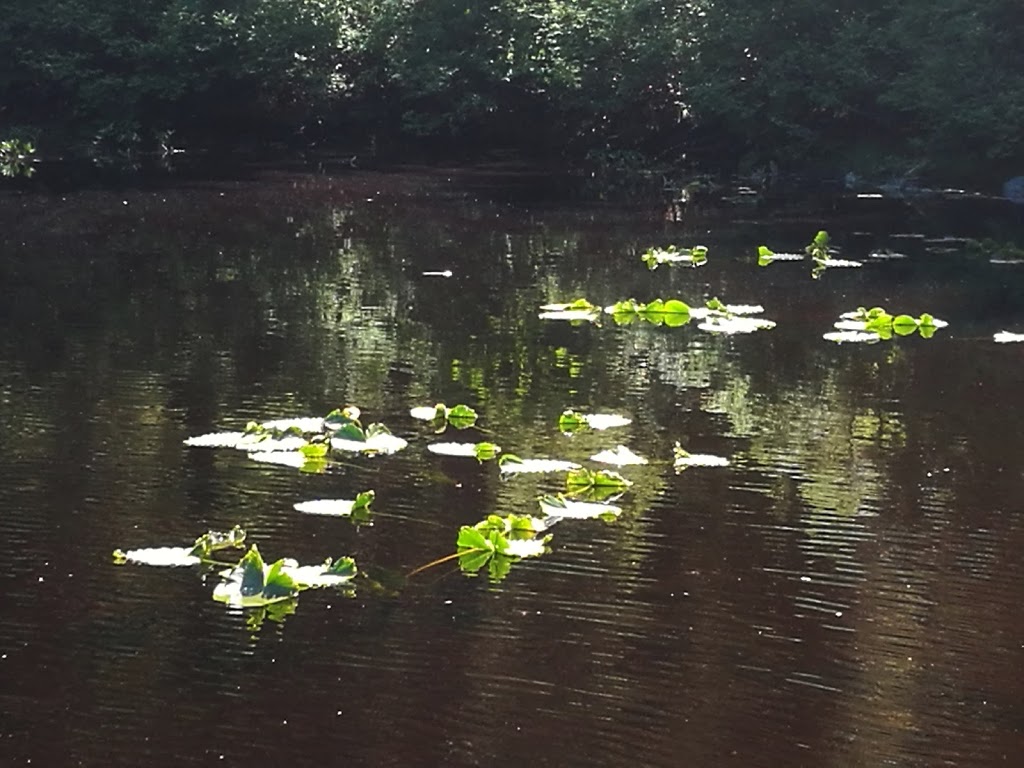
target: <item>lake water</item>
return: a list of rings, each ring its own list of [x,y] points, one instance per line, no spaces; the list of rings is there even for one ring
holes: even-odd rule
[[[1021,226],[1012,212],[993,222],[969,211],[859,208],[763,212],[739,205],[668,223],[658,209],[523,202],[542,191],[505,179],[434,171],[400,175],[264,173],[253,179],[0,196],[0,765],[324,765],[389,766],[989,766],[1017,764],[1024,750],[1024,345],[994,343],[998,330],[1024,332],[1024,265],[937,239]],[[497,462],[434,455],[425,446],[443,440],[489,440],[520,456],[577,460],[622,443],[652,463],[620,470],[630,481],[617,520],[566,520],[551,528],[550,554],[515,563],[503,581],[465,577],[454,560],[403,578],[420,565],[454,552],[458,529],[494,514],[538,514],[537,496],[564,490],[564,474],[500,477]],[[238,525],[269,559],[353,556],[361,570],[354,596],[331,590],[303,591],[290,614],[230,608],[211,599],[216,573],[113,563],[113,549],[189,544],[202,533]],[[350,403],[410,442],[394,456],[350,456],[319,475],[251,461],[244,451],[186,448],[185,438],[274,418],[321,415]],[[762,305],[777,327],[747,335],[715,336],[695,327],[540,320],[539,306],[584,297],[599,305],[658,297]],[[950,322],[933,336],[839,345],[821,339],[842,312],[873,305]],[[806,262],[756,267],[756,246],[799,251],[821,227],[862,267],[811,275]],[[375,489],[371,526],[295,512],[294,502],[348,497]],[[441,402],[476,408],[479,428],[437,435],[408,410]],[[644,248],[707,244],[706,266],[644,268]],[[564,409],[628,416],[629,426],[562,435],[557,418]],[[729,458],[729,466],[673,469],[675,445]]]

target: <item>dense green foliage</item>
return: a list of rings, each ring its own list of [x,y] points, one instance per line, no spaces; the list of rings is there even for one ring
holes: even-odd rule
[[[35,139],[42,148],[76,146],[98,153],[214,143],[257,144],[270,139],[383,151],[510,148],[543,157],[589,157],[600,169],[642,163],[661,168],[694,159],[751,167],[816,162],[861,172],[925,170],[979,174],[1024,159],[1024,49],[1014,37],[1017,0],[784,0],[436,0],[59,0],[46,4],[6,1],[0,19],[0,138]]]

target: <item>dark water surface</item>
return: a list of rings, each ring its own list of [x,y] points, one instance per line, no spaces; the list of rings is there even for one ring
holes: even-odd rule
[[[1024,749],[1024,346],[992,342],[999,330],[1024,332],[1024,268],[897,234],[980,234],[981,222],[916,212],[774,215],[739,208],[668,225],[656,211],[514,203],[485,195],[480,179],[435,173],[331,179],[285,174],[183,187],[0,195],[0,765],[330,765],[381,766],[855,766],[1020,765]],[[554,528],[550,555],[516,564],[501,583],[465,577],[450,562],[413,577],[393,595],[357,579],[355,598],[326,590],[306,591],[282,621],[212,601],[215,578],[190,569],[115,566],[112,549],[187,544],[202,532],[242,524],[266,556],[310,562],[351,554],[364,570],[402,574],[453,551],[457,529],[490,514],[537,513],[536,496],[561,489],[561,476],[499,477],[496,464],[432,455],[424,447],[439,438],[407,411],[440,401],[477,408],[484,437],[517,454],[578,460],[621,443],[653,461],[621,472],[633,481],[618,521],[567,521]],[[243,451],[186,448],[185,437],[278,417],[322,414],[349,402],[411,443],[395,456],[353,459],[319,476],[249,461]],[[539,304],[584,296],[599,304],[658,296],[762,304],[779,327],[748,336],[714,337],[694,327],[579,325],[537,319]],[[950,321],[934,338],[836,346],[820,338],[840,312],[873,304]],[[825,225],[850,259],[887,247],[908,255],[811,279],[804,264],[753,265],[758,243],[796,250]],[[375,488],[373,525],[298,514],[291,504],[318,497],[347,497]],[[701,269],[643,267],[640,251],[669,243],[709,245],[711,260]],[[555,425],[564,408],[628,415],[628,427],[563,437]],[[672,446],[677,439],[692,451],[728,456],[730,467],[672,470]]]

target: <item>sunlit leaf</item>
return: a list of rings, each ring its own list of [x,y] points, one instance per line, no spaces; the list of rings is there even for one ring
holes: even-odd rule
[[[351,516],[354,512],[368,508],[374,497],[374,491],[370,490],[359,493],[355,500],[337,499],[320,499],[297,503],[292,506],[295,510],[303,513],[328,516]]]
[[[591,470],[584,468],[580,468],[569,471],[566,478],[566,485],[568,489],[593,486],[598,487],[610,487],[614,489],[624,489],[634,484],[616,472],[608,470]]]
[[[730,335],[751,333],[761,330],[773,329],[777,324],[773,321],[761,318],[738,316],[717,317],[716,315],[703,321],[697,326],[702,330],[712,333]]]
[[[507,461],[499,461],[499,468],[502,474],[533,473],[547,473],[571,470],[579,467],[580,465],[571,461],[551,459],[520,459],[513,457],[517,460]],[[503,455],[501,459],[507,459],[509,455]]]
[[[623,510],[616,506],[602,503],[574,501],[563,496],[545,496],[539,500],[541,511],[546,515],[561,519],[587,519],[600,517],[604,515],[618,515]]]
[[[823,339],[839,343],[872,343],[880,341],[881,337],[877,333],[860,330],[842,330],[823,334]]]
[[[116,564],[132,563],[143,565],[166,567],[180,567],[197,565],[201,563],[200,558],[194,555],[191,547],[160,547],[156,548],[143,548],[124,551],[119,549],[114,551],[113,558]]]
[[[625,446],[620,445],[613,449],[604,450],[590,457],[591,461],[619,466],[648,464],[648,460],[638,455]]]
[[[676,442],[674,449],[674,466],[678,470],[693,466],[708,467],[717,467],[728,466],[730,461],[726,458],[708,454],[697,454],[691,453],[683,449],[680,443]]]
[[[588,426],[593,429],[601,431],[608,429],[625,426],[631,424],[631,419],[615,414],[586,414],[584,418]]]

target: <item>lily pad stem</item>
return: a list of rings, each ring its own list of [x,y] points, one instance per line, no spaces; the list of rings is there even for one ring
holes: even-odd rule
[[[490,551],[482,548],[467,548],[432,561],[409,572],[405,578],[409,578],[430,568],[458,558],[464,555],[473,553]]]

